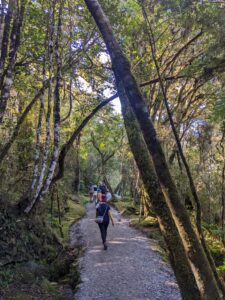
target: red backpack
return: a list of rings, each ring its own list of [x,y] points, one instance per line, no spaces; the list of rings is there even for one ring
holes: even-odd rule
[[[107,202],[107,199],[106,194],[102,194],[102,200],[103,202]]]

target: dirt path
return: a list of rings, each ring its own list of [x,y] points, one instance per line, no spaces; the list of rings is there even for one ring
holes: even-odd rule
[[[95,211],[92,203],[87,206],[87,216],[71,229],[71,238],[72,244],[80,243],[81,238],[87,249],[80,261],[81,283],[75,297],[76,300],[92,300],[96,299],[113,300],[142,300],[146,299],[157,300],[180,300],[181,298],[177,284],[172,271],[162,260],[158,252],[154,250],[157,247],[155,242],[147,238],[138,231],[130,227],[127,220],[123,219],[119,222],[119,216],[117,212],[113,211],[114,218],[116,222],[115,226],[110,225],[108,231],[108,250],[104,252],[101,242],[99,229],[97,225],[94,221]]]

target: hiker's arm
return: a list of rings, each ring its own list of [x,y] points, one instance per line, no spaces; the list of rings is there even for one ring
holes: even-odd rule
[[[114,226],[114,222],[110,209],[108,213],[113,226]]]

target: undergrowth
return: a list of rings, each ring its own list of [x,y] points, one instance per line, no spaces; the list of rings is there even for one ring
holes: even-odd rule
[[[38,211],[28,216],[19,213],[13,208],[5,207],[1,201],[2,205],[0,215],[0,298],[6,299],[69,299],[73,299],[73,291],[79,282],[79,274],[77,268],[77,259],[80,249],[71,249],[69,246],[69,229],[72,224],[84,216],[85,210],[83,205],[84,197],[80,200],[79,198],[60,189],[58,193],[58,201],[54,198],[52,207],[48,207],[44,204],[40,205]],[[50,203],[52,199],[48,198],[46,203]]]
[[[119,201],[113,203],[113,204],[120,213],[122,215],[130,219],[130,226],[131,226],[139,230],[145,234],[148,238],[153,239],[157,241],[157,244],[155,244],[155,250],[161,253],[162,256],[165,261],[168,261],[168,255],[166,246],[163,238],[160,232],[157,219],[153,216],[140,216],[139,205],[135,205],[135,204],[132,200],[132,199],[127,198],[129,199],[123,199]]]
[[[166,245],[159,228],[157,219],[153,216],[142,217],[139,213],[139,206],[135,206],[132,199],[123,199],[113,204],[116,208],[121,214],[130,219],[130,225],[140,230],[149,237],[157,241],[159,246],[157,249],[162,255],[165,260],[168,261],[168,251]],[[211,254],[213,258],[219,275],[225,283],[225,249],[224,244],[222,241],[222,232],[218,225],[214,224],[210,224],[203,223],[203,230],[206,241]],[[192,221],[194,226],[194,216],[191,216]]]

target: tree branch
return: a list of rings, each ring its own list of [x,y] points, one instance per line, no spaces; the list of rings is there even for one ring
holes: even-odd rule
[[[111,101],[118,97],[118,96],[117,92],[116,94],[105,100],[104,100],[92,110],[92,111],[81,123],[75,130],[68,141],[63,145],[59,155],[58,164],[58,172],[54,178],[53,179],[51,185],[63,177],[64,173],[64,163],[66,155],[69,150],[73,144],[73,143],[79,134],[82,130],[96,113],[103,107],[109,103]]]

